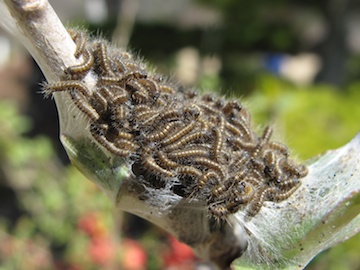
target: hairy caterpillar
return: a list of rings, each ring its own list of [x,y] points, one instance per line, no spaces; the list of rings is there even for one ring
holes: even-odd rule
[[[165,187],[159,181],[182,185],[182,192],[177,194],[189,199],[202,200],[207,206],[209,215],[218,220],[225,218],[241,209],[251,216],[257,215],[265,201],[279,202],[286,199],[294,193],[301,183],[300,179],[307,174],[307,168],[288,159],[289,152],[286,146],[280,143],[269,141],[273,130],[268,126],[261,137],[251,128],[249,111],[236,100],[226,101],[211,95],[199,96],[195,92],[177,88],[161,79],[162,77],[147,71],[142,63],[127,53],[115,50],[104,40],[89,41],[84,33],[72,30],[71,35],[77,47],[75,53],[78,58],[82,56],[83,64],[65,69],[62,81],[48,84],[44,88],[45,95],[60,91],[68,93],[76,105],[89,121],[89,129],[95,141],[109,152],[129,160],[134,166],[134,173],[143,184],[153,188]],[[97,82],[93,89],[88,89],[76,78],[81,78],[90,71],[97,76]]]

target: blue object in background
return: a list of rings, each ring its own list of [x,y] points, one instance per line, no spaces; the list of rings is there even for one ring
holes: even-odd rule
[[[286,56],[283,54],[269,54],[264,57],[264,63],[265,69],[274,74],[279,75],[280,75],[281,67]]]

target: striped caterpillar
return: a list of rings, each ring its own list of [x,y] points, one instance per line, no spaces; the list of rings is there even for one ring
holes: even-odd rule
[[[45,95],[63,91],[69,94],[74,103],[89,121],[89,130],[95,142],[113,155],[121,156],[132,164],[131,170],[138,180],[149,187],[160,188],[171,182],[181,186],[176,194],[186,198],[204,201],[208,208],[208,214],[219,221],[240,210],[246,211],[248,216],[256,216],[265,201],[283,201],[293,194],[301,183],[300,179],[307,175],[307,168],[288,159],[288,148],[281,143],[269,141],[273,130],[268,126],[259,137],[251,127],[249,111],[236,100],[227,101],[210,95],[200,96],[191,91],[179,89],[170,83],[162,80],[160,76],[147,71],[143,63],[133,58],[129,53],[114,49],[104,40],[88,40],[86,34],[71,29],[70,33],[77,47],[75,57],[82,57],[84,62],[77,66],[67,68],[64,72],[63,80],[45,85],[44,90]],[[81,78],[90,71],[98,77],[95,87],[91,92],[81,82]]]

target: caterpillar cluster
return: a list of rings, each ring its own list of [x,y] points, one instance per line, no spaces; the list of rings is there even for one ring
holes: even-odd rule
[[[76,45],[75,57],[82,57],[83,64],[66,68],[63,80],[45,85],[44,92],[48,96],[55,92],[65,92],[69,94],[74,103],[89,120],[89,130],[95,140],[110,153],[125,158],[132,164],[131,169],[138,180],[153,188],[164,188],[169,181],[173,182],[172,192],[185,198],[202,200],[206,203],[209,215],[217,219],[224,219],[229,215],[241,210],[246,211],[248,216],[256,216],[265,201],[279,202],[286,199],[299,187],[301,178],[307,175],[307,168],[288,159],[289,153],[287,147],[281,143],[270,141],[272,129],[268,126],[260,137],[251,128],[249,111],[236,100],[227,101],[211,95],[198,96],[196,92],[188,91],[164,81],[160,76],[148,72],[142,63],[126,52],[114,49],[103,40],[90,41],[82,31],[69,31]],[[88,89],[81,79],[89,72],[95,73],[98,78],[94,89]]]

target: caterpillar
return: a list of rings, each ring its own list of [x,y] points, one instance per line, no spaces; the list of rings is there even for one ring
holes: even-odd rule
[[[129,53],[112,48],[108,42],[100,39],[92,40],[83,32],[69,30],[76,45],[75,57],[82,59],[83,63],[65,69],[61,81],[46,84],[43,91],[46,97],[57,92],[64,92],[69,94],[74,104],[89,121],[89,131],[95,142],[112,154],[124,158],[133,169],[136,179],[149,188],[164,188],[175,183],[185,186],[186,192],[175,193],[187,199],[203,201],[207,208],[208,215],[218,220],[222,220],[239,211],[245,211],[248,216],[255,216],[261,209],[265,201],[281,202],[292,195],[301,184],[301,178],[307,175],[307,168],[290,159],[288,147],[280,143],[271,141],[272,127],[267,127],[259,137],[250,124],[250,112],[237,100],[227,101],[214,95],[199,95],[195,91],[177,87],[175,83],[164,80],[162,76],[146,70],[144,63],[136,59]],[[88,89],[80,80],[89,71],[98,79],[92,89]],[[168,181],[169,185],[158,184],[164,182]]]

